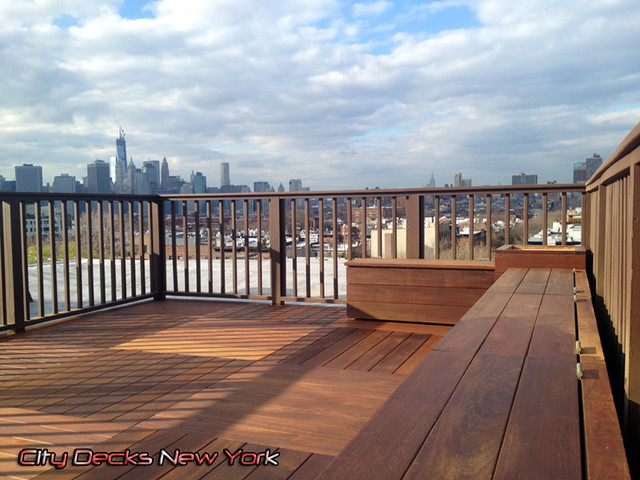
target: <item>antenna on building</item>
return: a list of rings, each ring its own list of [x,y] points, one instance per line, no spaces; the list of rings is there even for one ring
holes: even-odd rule
[[[124,138],[125,134],[125,133],[122,127],[117,120],[116,123],[117,124],[119,128],[119,132],[120,138]]]

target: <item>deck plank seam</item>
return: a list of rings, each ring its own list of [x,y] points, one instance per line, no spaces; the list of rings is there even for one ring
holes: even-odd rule
[[[496,471],[500,457],[501,457],[505,441],[505,434],[511,420],[514,405],[516,400],[517,392],[521,382],[524,368],[531,344],[532,339],[538,322],[538,318],[542,303],[542,299],[541,297],[536,314],[536,318],[532,327],[528,342],[526,351],[523,356],[520,365],[520,369],[515,389],[512,396],[511,403],[505,425],[499,448],[497,454],[492,470],[491,479],[495,476]]]

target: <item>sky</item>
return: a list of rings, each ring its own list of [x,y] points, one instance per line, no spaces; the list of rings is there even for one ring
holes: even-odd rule
[[[448,0],[424,2],[414,0],[349,2],[337,0],[19,0],[0,4],[0,175],[13,180],[14,166],[26,163],[42,165],[45,184],[64,171],[79,178],[87,175],[86,164],[115,155],[119,124],[126,133],[128,154],[139,168],[144,160],[167,158],[171,173],[188,179],[191,171],[202,171],[210,187],[220,185],[220,162],[230,162],[231,183],[253,185],[253,181],[267,181],[276,186],[297,177],[312,189],[410,188],[426,186],[433,173],[437,186],[452,182],[457,171],[477,185],[509,184],[514,173],[538,174],[539,181],[572,182],[572,165],[598,152],[605,160],[640,120],[640,12],[636,0]]]

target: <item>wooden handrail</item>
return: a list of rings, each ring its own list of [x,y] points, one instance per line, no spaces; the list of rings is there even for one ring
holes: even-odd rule
[[[637,153],[640,147],[640,122],[635,127],[625,138],[610,157],[604,162],[586,183],[585,186],[587,191],[592,191],[600,185],[610,180],[620,168],[614,168],[616,164],[624,160],[629,160],[633,157],[630,156],[635,150],[637,159]],[[628,168],[629,165],[625,164],[623,168]]]

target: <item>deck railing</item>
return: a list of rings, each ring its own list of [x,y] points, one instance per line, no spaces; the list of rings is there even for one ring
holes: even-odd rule
[[[2,193],[0,197],[2,204],[1,216],[2,228],[0,291],[2,298],[2,320],[0,330],[15,329],[19,330],[28,324],[148,298],[162,291],[156,280],[164,276],[159,264],[151,262],[149,253],[154,251],[153,241],[158,242],[157,236],[146,234],[158,229],[157,219],[154,214],[158,199],[154,196],[77,195],[19,193],[9,194]]]
[[[21,330],[27,325],[134,301],[168,295],[224,297],[269,300],[276,304],[288,302],[344,303],[346,294],[346,261],[355,258],[432,258],[450,262],[465,259],[491,260],[495,249],[506,243],[548,242],[547,231],[555,219],[558,243],[580,240],[569,236],[568,228],[577,223],[584,193],[583,185],[532,185],[526,186],[315,192],[212,194],[204,195],[128,195],[0,193],[1,210],[0,289],[2,304],[0,331]]]
[[[589,213],[586,224],[585,245],[591,253],[591,276],[593,296],[614,396],[616,400],[628,452],[640,452],[640,191],[640,123],[625,139],[614,153],[586,184],[586,204]],[[637,455],[629,455],[630,462],[638,462]],[[633,468],[638,472],[640,468],[639,464]]]

